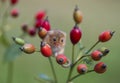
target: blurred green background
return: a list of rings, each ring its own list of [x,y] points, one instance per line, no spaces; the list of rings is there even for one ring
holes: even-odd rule
[[[98,44],[96,48],[98,48],[104,46],[110,49],[110,54],[106,57],[102,59],[108,66],[108,68],[107,72],[101,75],[94,73],[88,74],[84,76],[82,76],[74,80],[74,83],[114,83],[119,83],[120,81],[120,64],[119,66],[120,60],[119,58],[120,54],[120,4],[120,0],[20,0],[18,4],[14,7],[19,9],[20,13],[20,17],[16,19],[9,18],[8,20],[9,24],[7,24],[11,26],[11,30],[10,28],[7,33],[8,38],[12,43],[11,37],[14,36],[19,36],[22,32],[20,28],[20,25],[25,22],[25,23],[29,23],[34,17],[35,13],[39,10],[47,10],[47,15],[49,16],[49,20],[53,29],[60,29],[66,32],[67,32],[67,43],[65,51],[66,56],[70,57],[71,55],[71,43],[69,39],[69,32],[74,25],[73,17],[72,16],[75,5],[78,5],[84,16],[83,21],[80,25],[81,28],[83,33],[82,40],[82,41],[86,48],[87,49],[94,44],[97,40],[98,36],[102,31],[107,30],[112,30],[116,31],[116,32],[113,38],[109,41],[110,42]],[[43,73],[47,74],[52,77],[52,75],[48,60],[44,57],[39,54],[40,53],[35,53],[31,55],[28,55],[23,53],[21,57],[20,55],[15,61],[14,66],[14,76],[13,83],[39,83],[33,78],[36,76],[41,73]],[[2,65],[3,56],[5,49],[1,43],[0,46],[0,83],[6,83],[7,73],[7,65]],[[67,76],[68,70],[69,69],[64,69],[56,63],[54,59],[53,59],[59,81],[59,83],[65,83],[65,80]],[[39,44],[40,40],[38,36],[37,35],[34,39],[32,36],[32,38],[28,36],[25,40],[32,43],[38,48],[39,48]]]

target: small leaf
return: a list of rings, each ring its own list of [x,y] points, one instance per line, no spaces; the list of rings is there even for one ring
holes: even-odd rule
[[[14,61],[18,55],[19,56],[20,56],[22,52],[19,48],[20,46],[16,44],[13,44],[9,46],[6,51],[4,55],[4,60],[5,62]]]
[[[78,43],[79,49],[79,50],[83,50],[85,48],[81,43],[81,42]]]
[[[83,59],[83,62],[87,64],[88,65],[93,65],[93,60],[89,57],[87,57]]]

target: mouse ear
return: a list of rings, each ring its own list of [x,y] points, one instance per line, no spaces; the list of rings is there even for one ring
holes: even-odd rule
[[[62,31],[59,31],[65,36],[66,38],[66,33]]]
[[[50,35],[53,35],[54,33],[54,31],[52,30],[50,31],[48,31],[49,36]]]

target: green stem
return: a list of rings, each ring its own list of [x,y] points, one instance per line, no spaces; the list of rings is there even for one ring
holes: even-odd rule
[[[66,82],[67,83],[68,83],[70,78],[71,78],[72,72],[74,67],[72,66],[71,65],[69,72],[68,78]]]
[[[55,83],[58,83],[57,78],[55,71],[53,64],[51,57],[48,58],[49,60],[52,71],[54,77]]]
[[[67,82],[70,82],[74,80],[75,79],[80,76],[85,75],[85,74],[78,74],[74,76]],[[89,73],[94,71],[95,70],[90,70],[86,72],[86,74]]]
[[[13,72],[14,66],[14,62],[9,62],[8,65],[8,72],[7,83],[13,83]]]
[[[68,81],[71,77],[73,71],[74,65],[73,67],[74,59],[74,49],[75,45],[73,45],[72,48],[72,66],[71,64],[70,68],[67,81],[66,83],[68,83]]]
[[[72,63],[74,63],[74,49],[75,45],[73,45],[72,48]]]
[[[78,59],[73,65],[74,66],[82,59],[87,56],[85,55],[84,55]]]
[[[3,43],[7,48],[10,44],[7,39],[6,36],[5,28],[4,27],[7,23],[8,14],[9,8],[10,7],[8,7],[3,15],[2,21],[0,26],[2,34],[1,38],[2,36],[3,38]]]
[[[99,39],[87,52],[84,54],[88,54],[100,41],[99,42]]]

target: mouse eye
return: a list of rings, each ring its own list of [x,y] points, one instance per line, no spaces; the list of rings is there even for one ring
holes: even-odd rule
[[[54,43],[56,40],[56,38],[53,38]]]
[[[63,38],[62,40],[61,38],[61,42],[64,42]]]

